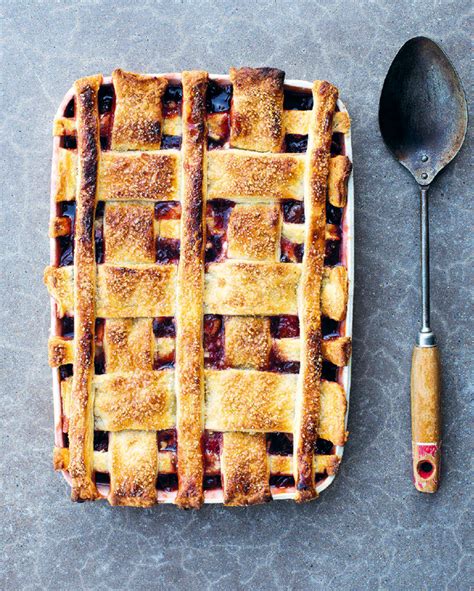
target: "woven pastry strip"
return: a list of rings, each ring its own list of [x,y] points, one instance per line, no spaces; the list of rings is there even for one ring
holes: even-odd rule
[[[95,499],[98,495],[93,478],[93,395],[91,386],[94,367],[94,346],[96,273],[95,264],[95,246],[93,233],[96,201],[97,177],[100,155],[99,131],[98,93],[102,80],[101,75],[79,80],[75,85],[77,111],[78,179],[76,193],[76,213],[74,275],[74,314],[76,327],[74,341],[74,364],[75,370],[72,383],[69,438],[70,458],[69,470],[72,478],[72,500]]]

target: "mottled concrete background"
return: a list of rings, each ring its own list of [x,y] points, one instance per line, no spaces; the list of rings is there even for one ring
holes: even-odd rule
[[[383,78],[399,46],[410,37],[424,33],[443,44],[467,86],[469,81],[469,1],[397,1],[266,2],[262,0],[230,2],[25,2],[3,0],[1,129],[2,197],[1,215],[2,299],[2,479],[1,486],[3,566],[0,587],[4,589],[217,589],[320,589],[329,590],[352,589],[468,589],[474,580],[470,566],[470,409],[469,302],[472,273],[469,267],[468,219],[471,202],[468,145],[434,186],[432,194],[432,237],[433,325],[439,337],[444,367],[444,470],[441,490],[434,496],[419,495],[410,483],[409,382],[410,354],[418,323],[418,242],[417,191],[410,177],[388,155],[378,134],[377,105]],[[71,505],[67,485],[52,469],[52,409],[50,373],[45,359],[50,306],[41,273],[48,260],[49,185],[52,119],[61,98],[75,78],[97,72],[110,73],[115,66],[146,72],[200,68],[225,73],[231,65],[272,65],[286,70],[288,78],[325,78],[337,84],[352,115],[356,190],[356,281],[353,380],[349,428],[351,433],[340,475],[319,501],[303,506],[282,502],[246,509],[207,507],[197,513],[181,512],[170,506],[149,510],[113,509],[104,503]]]

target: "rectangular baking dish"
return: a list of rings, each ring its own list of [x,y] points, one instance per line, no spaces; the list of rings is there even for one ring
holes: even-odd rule
[[[353,177],[351,173],[348,183],[347,203],[344,209],[341,225],[341,262],[348,270],[348,300],[346,318],[340,324],[340,336],[352,337],[354,274],[354,192]],[[54,412],[54,438],[55,446],[61,448],[66,446],[62,423],[63,419],[59,368],[54,368],[52,372]],[[53,142],[53,155],[52,166],[50,219],[54,219],[57,214],[57,204],[55,200],[55,188],[57,181],[57,162],[61,137],[55,136]],[[348,419],[352,360],[348,365],[338,369],[338,381],[343,387],[346,393],[347,405],[345,421],[346,430]],[[307,91],[312,89],[312,82],[296,80],[286,80],[284,90],[299,91]],[[272,487],[272,495],[274,500],[294,499],[295,495],[294,488]],[[60,323],[57,315],[56,304],[51,297],[51,323],[50,332],[51,336],[60,335]],[[222,489],[205,490],[205,503],[223,503]],[[67,106],[75,94],[72,87],[63,98],[56,114],[56,118],[64,117]],[[173,503],[177,491],[157,490],[157,503]],[[59,255],[58,240],[50,238],[50,265],[56,265]],[[343,135],[343,153],[352,161],[351,130]],[[317,492],[321,493],[331,485],[335,478],[335,474],[327,476],[317,484]],[[230,80],[229,75],[209,75],[210,79],[223,84],[229,84]],[[171,73],[153,75],[166,77],[171,82],[180,82],[181,74]],[[110,487],[104,484],[96,484],[100,494],[106,498]],[[337,456],[342,459],[345,446],[335,446]],[[339,111],[348,113],[344,104],[339,98],[337,104]],[[104,77],[103,86],[112,84],[112,77]],[[71,484],[70,474],[64,469],[63,474],[67,482]]]

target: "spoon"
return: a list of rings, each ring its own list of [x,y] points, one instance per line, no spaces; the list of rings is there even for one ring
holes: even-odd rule
[[[413,473],[415,487],[420,492],[435,493],[439,484],[441,453],[441,422],[440,413],[441,377],[439,353],[434,334],[430,326],[429,271],[428,191],[436,175],[457,155],[463,143],[467,126],[467,107],[464,92],[457,73],[448,58],[436,43],[425,37],[415,37],[404,44],[391,64],[382,89],[379,108],[379,125],[384,142],[397,160],[413,175],[421,190],[420,206],[421,246],[421,301],[422,313],[421,326],[413,352],[411,376],[411,402]]]

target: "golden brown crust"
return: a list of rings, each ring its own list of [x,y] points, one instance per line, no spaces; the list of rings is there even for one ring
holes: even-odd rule
[[[67,470],[69,467],[69,448],[62,448],[54,447],[53,452],[53,466],[55,470]]]
[[[297,295],[298,285],[301,273],[301,266],[297,264],[283,263],[248,262],[227,261],[222,263],[209,264],[206,275],[205,296],[205,313],[231,315],[264,315],[297,314]]]
[[[234,259],[241,259],[265,261],[280,261],[280,246],[281,222],[280,207],[275,205],[250,205],[238,204],[232,210],[227,228],[228,250],[228,257]]]
[[[147,432],[124,431],[117,433],[111,433],[109,437],[109,448],[110,492],[108,498],[111,505],[122,505],[140,507],[148,507],[154,505],[157,499],[156,482],[158,471],[158,460],[157,439],[155,431]]]
[[[69,235],[72,229],[71,218],[67,217],[55,217],[50,221],[49,230],[49,237],[54,238]]]
[[[345,318],[346,314],[348,297],[348,281],[347,270],[343,265],[338,265],[334,267],[325,267],[322,282],[321,292],[322,308],[322,313],[330,318],[334,320],[341,321]]]
[[[266,434],[261,434],[236,433],[223,433],[223,448],[221,459],[222,482],[224,497],[224,504],[231,506],[241,506],[269,502],[272,498],[269,485],[270,471],[266,447]]]
[[[285,238],[291,242],[298,244],[304,243],[305,233],[305,225],[301,223],[283,223],[282,228],[282,237]],[[327,241],[336,240],[340,240],[339,227],[333,224],[326,224],[325,239]]]
[[[204,501],[203,490],[204,463],[201,444],[203,428],[203,406],[204,394],[202,328],[202,307],[204,283],[204,271],[203,264],[205,239],[204,235],[205,165],[207,135],[205,122],[206,96],[208,77],[206,72],[183,72],[182,78],[183,90],[183,128],[182,151],[184,166],[182,171],[183,179],[180,256],[176,297],[176,369],[177,431],[180,444],[178,448],[178,489],[176,504],[183,508],[199,508]]]
[[[285,110],[283,114],[283,122],[286,134],[291,134],[304,135],[308,134],[312,113],[313,111]],[[332,124],[332,133],[347,133],[350,128],[350,119],[348,113],[344,111],[334,113]]]
[[[284,72],[276,69],[268,68],[244,68],[237,69],[230,68],[230,79],[233,85],[233,95],[231,117],[230,146],[247,150],[251,149],[261,152],[281,152],[284,134],[282,122],[283,110],[283,100]]]
[[[76,123],[75,119],[64,117],[58,117],[53,122],[53,136],[76,135]]]
[[[328,199],[331,204],[336,207],[345,207],[347,200],[347,184],[351,173],[352,165],[350,159],[346,156],[341,155],[330,159],[328,182]]]
[[[305,163],[305,155],[297,154],[263,154],[233,150],[214,150],[208,153],[208,199],[230,199],[238,202],[245,201],[274,201],[284,199],[303,200],[303,186]]]
[[[167,79],[131,73],[116,68],[112,75],[115,92],[116,102],[113,123],[111,146],[113,150],[154,150],[160,148],[162,131],[162,98],[168,85]]]
[[[54,368],[63,365],[73,363],[74,355],[74,343],[72,339],[67,339],[57,336],[53,336],[49,338],[48,345],[48,355],[49,365]]]
[[[268,367],[272,343],[270,332],[270,322],[269,318],[256,317],[248,316],[250,317],[229,317],[225,319],[225,362],[227,366],[235,368],[250,368],[263,370]]]
[[[60,148],[59,147],[57,161],[57,170],[56,183],[54,189],[54,193],[55,201],[59,202],[64,201],[73,201],[76,197],[76,187],[77,165],[77,154],[71,150]]]
[[[341,111],[334,114],[333,121],[333,133],[344,133],[344,134],[349,132],[351,126],[351,122],[349,114],[345,111]]]
[[[296,405],[294,432],[294,472],[296,492],[295,499],[300,502],[317,497],[313,460],[321,405],[320,396],[320,386],[322,362],[321,343],[322,339],[321,326],[321,289],[325,250],[326,201],[333,114],[335,110],[337,98],[337,89],[328,83],[318,81],[313,84],[313,97],[314,105],[310,122],[307,155],[305,191],[305,207],[306,229],[299,307],[301,350],[300,367]]]
[[[204,299],[205,313],[237,316],[297,314],[297,294],[301,273],[301,265],[289,263],[243,262],[230,261],[209,264],[205,279],[205,292]],[[109,318],[173,316],[175,311],[174,297],[176,278],[176,267],[172,265],[129,265],[122,267],[104,264],[97,267],[97,316]],[[324,315],[339,321],[345,318],[348,295],[347,268],[339,266],[324,268],[321,296],[321,308]],[[74,308],[73,267],[46,267],[44,275],[44,281],[50,293],[57,303],[59,317],[72,313]]]
[[[175,307],[175,293],[176,271],[175,265],[138,265],[118,266],[105,264],[98,266],[97,283],[97,316],[105,318],[152,317],[174,315]]]
[[[74,372],[71,391],[69,437],[70,461],[69,469],[72,479],[72,500],[84,500],[97,498],[98,494],[93,477],[93,426],[92,422],[94,399],[91,385],[94,372],[94,342],[96,273],[95,267],[94,223],[100,146],[99,135],[98,93],[102,80],[101,75],[82,79],[75,83],[78,157],[78,177],[76,197],[75,239],[74,264],[74,313],[75,323],[74,346]]]
[[[297,378],[297,374],[284,374],[251,370],[227,369],[229,370],[206,370],[206,429],[217,431],[274,432],[292,432],[293,426],[294,400]]]
[[[351,337],[333,337],[331,338],[325,338],[322,343],[322,354],[324,359],[339,367],[347,366],[351,355],[352,348]]]
[[[115,319],[108,318],[105,323],[104,336],[104,349],[107,366],[106,368],[108,373],[123,371],[153,370],[153,355],[154,347],[153,322],[151,318],[137,318]]]
[[[322,344],[322,355],[323,359],[330,362],[339,367],[342,367],[348,364],[351,353],[351,337],[332,337],[323,339]],[[296,338],[283,338],[274,340],[273,347],[278,358],[284,361],[300,361],[300,339]]]
[[[133,200],[148,201],[169,201],[178,199],[180,153],[170,150],[154,152],[132,152],[128,153],[112,152],[103,152],[99,169],[98,190],[98,200],[110,200],[129,201]]]
[[[336,382],[322,381],[321,386],[321,406],[319,418],[318,432],[318,436],[332,442],[336,445],[342,446],[346,443],[347,436],[344,425],[347,403],[344,388]]]
[[[61,318],[67,313],[72,315],[74,311],[73,269],[72,266],[58,268],[51,266],[47,266],[44,271],[43,279],[48,291],[55,301],[57,306],[57,315]]]
[[[96,375],[94,379],[95,402],[94,409],[95,429],[105,431],[142,430],[159,430],[173,428],[175,423],[173,372],[169,370],[158,371],[148,371],[136,370],[132,373],[126,372],[117,372],[113,374]]]
[[[108,203],[105,208],[104,225],[105,253],[107,262],[114,263],[154,263],[156,258],[154,227],[154,204],[122,203]]]

